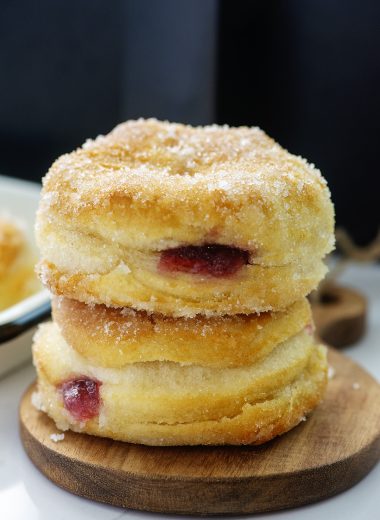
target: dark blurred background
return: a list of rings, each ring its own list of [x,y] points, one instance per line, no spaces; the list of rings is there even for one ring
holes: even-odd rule
[[[78,146],[88,137],[107,132],[117,123],[131,117],[150,116],[195,124],[216,123],[258,125],[292,152],[306,157],[320,168],[330,184],[337,212],[337,223],[347,228],[358,243],[365,243],[374,237],[380,222],[379,198],[380,72],[380,2],[375,0],[146,0],[0,0],[0,173],[39,181],[57,156]]]

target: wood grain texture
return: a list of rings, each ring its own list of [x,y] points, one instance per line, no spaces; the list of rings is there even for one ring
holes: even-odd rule
[[[336,351],[330,350],[329,360],[335,371],[335,376],[330,380],[327,394],[324,401],[308,420],[281,437],[259,447],[150,447],[130,444],[68,432],[62,442],[54,443],[49,436],[57,431],[55,425],[46,415],[36,410],[31,404],[32,385],[24,394],[20,407],[20,419],[21,437],[26,451],[33,462],[48,478],[63,488],[83,497],[123,507],[157,512],[206,515],[225,514],[239,514],[272,511],[311,503],[336,494],[352,486],[365,476],[380,458],[380,385],[360,367]]]
[[[313,317],[315,322],[317,334],[324,342],[336,348],[342,348],[358,341],[364,334],[366,325],[367,303],[366,298],[357,291],[337,285],[329,285],[326,289],[322,296],[321,301],[312,304]]]

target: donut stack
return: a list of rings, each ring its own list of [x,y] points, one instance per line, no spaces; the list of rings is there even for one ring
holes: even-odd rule
[[[37,237],[41,253],[38,269],[42,281],[52,290],[53,322],[41,326],[33,342],[34,359],[38,374],[38,403],[60,428],[147,445],[261,444],[297,425],[322,399],[326,384],[326,350],[315,342],[307,294],[315,288],[326,272],[322,258],[333,248],[334,216],[329,191],[319,171],[303,159],[289,154],[258,128],[192,127],[149,119],[127,122],[70,154],[58,158],[45,178],[37,219]]]

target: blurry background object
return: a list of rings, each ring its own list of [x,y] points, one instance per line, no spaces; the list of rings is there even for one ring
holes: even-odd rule
[[[37,257],[33,252],[25,233],[17,221],[13,218],[5,214],[0,214],[0,311],[1,311],[40,290],[41,288],[34,274],[34,267]]]
[[[341,348],[349,346],[359,341],[365,333],[367,318],[367,298],[358,291],[332,282],[324,291],[319,297],[311,300],[313,315],[317,336],[326,344],[337,348]]]
[[[218,123],[259,125],[292,152],[303,155],[318,166],[328,180],[336,207],[338,225],[343,226],[358,244],[365,244],[375,236],[379,224],[378,197],[380,186],[378,171],[378,141],[380,121],[380,26],[380,3],[375,1],[299,0],[201,0],[114,0],[108,3],[101,0],[41,0],[37,2],[1,0],[0,41],[0,172],[6,175],[39,180],[57,156],[78,146],[88,137],[107,132],[117,123],[130,117],[151,116],[195,124]]]
[[[48,317],[50,309],[50,298],[48,293],[41,285],[34,275],[34,261],[37,256],[36,247],[34,243],[34,216],[37,209],[39,197],[39,185],[14,179],[8,179],[0,176],[0,335],[0,377],[15,367],[31,358],[31,340],[35,330],[33,328],[37,323]]]
[[[358,291],[339,285],[339,278],[349,265],[353,263],[367,265],[380,260],[380,231],[373,241],[367,247],[358,247],[343,228],[337,228],[336,233],[336,243],[339,256],[334,255],[329,263],[330,270],[327,276],[320,284],[317,290],[312,293],[310,297],[317,334],[324,342],[335,347],[346,347],[359,341],[365,332],[367,317],[367,298]]]

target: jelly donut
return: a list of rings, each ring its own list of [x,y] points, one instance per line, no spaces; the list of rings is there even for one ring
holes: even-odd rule
[[[54,293],[89,303],[104,303],[109,306],[127,307],[174,316],[241,314],[283,309],[312,291],[326,272],[322,259],[333,247],[334,214],[327,185],[319,171],[303,159],[288,153],[258,128],[231,128],[224,126],[193,127],[148,119],[127,122],[118,126],[109,134],[88,142],[81,148],[58,159],[45,177],[36,228],[41,257],[38,269],[42,280]]]
[[[311,335],[304,330],[278,346],[265,358],[250,366],[220,369],[168,362],[148,362],[131,364],[121,369],[112,369],[91,365],[65,342],[55,324],[51,323],[41,326],[35,338],[33,352],[39,378],[38,389],[40,406],[56,423],[57,427],[130,442],[154,445],[217,444],[259,444],[285,432],[300,422],[321,400],[326,384],[326,363],[325,348],[315,344]]]
[[[310,329],[312,321],[310,307],[306,299],[300,300],[284,311],[260,313],[260,314],[207,317],[200,315],[193,318],[175,318],[138,311],[128,308],[110,308],[103,305],[90,305],[62,297],[52,297],[53,318],[66,342],[90,363],[107,368],[121,368],[131,363],[151,361],[171,361],[183,364],[191,364],[219,368],[251,365],[270,353],[275,347],[306,328]]]

